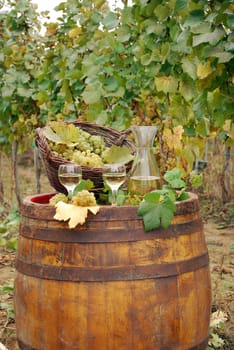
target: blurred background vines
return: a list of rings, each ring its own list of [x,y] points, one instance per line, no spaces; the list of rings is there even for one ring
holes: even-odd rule
[[[124,0],[121,7],[110,8],[107,0],[70,0],[60,3],[56,9],[60,13],[56,22],[52,22],[47,13],[39,13],[31,0],[6,0],[9,10],[0,12],[0,155],[12,155],[16,194],[19,205],[21,200],[17,171],[17,155],[32,147],[35,128],[44,125],[52,120],[85,120],[123,130],[133,125],[157,125],[159,129],[155,146],[155,153],[162,173],[176,166],[183,170],[185,177],[194,169],[204,168],[208,164],[205,175],[207,192],[212,196],[213,182],[209,181],[211,172],[220,190],[213,194],[224,203],[233,199],[234,193],[233,166],[234,162],[233,147],[234,136],[233,95],[234,2],[229,0],[133,0],[131,4]],[[0,169],[0,189],[2,202],[4,202],[3,167]],[[217,153],[221,156],[218,169],[212,167],[214,158]]]
[[[7,344],[14,316],[11,299],[13,291],[11,275],[16,247],[19,218],[19,209],[23,195],[41,191],[40,187],[32,188],[34,137],[36,128],[55,120],[83,120],[113,127],[120,131],[128,129],[132,125],[158,125],[158,131],[155,144],[155,154],[162,174],[176,166],[182,170],[185,179],[193,169],[203,174],[203,185],[199,191],[203,218],[219,222],[219,227],[230,230],[220,234],[206,226],[206,236],[211,254],[211,268],[214,283],[213,290],[213,303],[218,311],[218,322],[222,324],[219,307],[232,319],[231,306],[233,302],[233,263],[230,258],[233,253],[232,232],[234,217],[234,96],[233,78],[234,66],[234,0],[129,0],[116,1],[116,6],[110,8],[107,0],[66,0],[57,5],[58,19],[54,23],[46,12],[40,13],[31,0],[0,0],[0,240],[1,266],[9,267],[0,289],[0,297],[4,294],[0,307],[0,339]],[[233,349],[233,341],[229,347],[224,346],[223,330],[220,325],[211,335],[209,349]],[[233,333],[233,325],[231,321],[229,334]],[[6,320],[1,315],[7,310]],[[8,9],[1,7],[4,2]]]

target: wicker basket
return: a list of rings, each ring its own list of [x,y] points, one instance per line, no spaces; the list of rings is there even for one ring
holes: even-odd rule
[[[72,163],[70,161],[54,156],[52,152],[49,147],[47,140],[44,134],[44,128],[36,128],[36,134],[35,143],[39,151],[39,153],[44,163],[47,175],[50,183],[53,188],[57,191],[62,193],[66,193],[66,189],[60,184],[58,177],[58,168],[60,164]],[[106,145],[109,147],[113,145],[129,147],[133,154],[135,150],[135,147],[130,140],[126,138],[129,131],[126,131],[121,133],[114,129],[102,126],[92,123],[76,121],[66,123],[71,123],[92,135],[98,135],[103,137]],[[103,171],[102,168],[91,168],[86,166],[82,166],[82,179],[91,179],[94,183],[95,189],[99,189],[103,187],[103,182],[102,175]],[[126,165],[127,169],[127,173],[131,167],[131,162]]]

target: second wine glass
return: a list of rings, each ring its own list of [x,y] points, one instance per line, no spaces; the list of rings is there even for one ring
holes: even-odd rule
[[[106,185],[111,189],[112,193],[112,206],[117,205],[117,194],[120,187],[125,181],[126,177],[126,169],[125,165],[120,164],[116,163],[111,163],[113,164],[105,164],[103,168],[103,179]]]
[[[75,188],[80,182],[82,178],[82,169],[80,165],[76,164],[61,164],[63,165],[59,165],[58,172],[58,177],[60,182],[66,189],[68,193],[68,197],[70,198]]]

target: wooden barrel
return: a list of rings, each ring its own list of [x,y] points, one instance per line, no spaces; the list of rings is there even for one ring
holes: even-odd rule
[[[55,209],[47,204],[51,194],[44,194],[25,198],[22,207],[22,217],[16,263],[15,291],[14,295],[15,315],[18,342],[20,349],[31,350],[206,350],[211,304],[211,288],[208,256],[199,209],[199,203],[196,194],[190,194],[190,199],[177,204],[177,211],[171,226],[166,230],[161,228],[147,233],[143,229],[142,219],[136,215],[136,206],[120,207],[103,206],[96,216],[90,214],[86,223],[70,231],[66,223],[53,220]]]

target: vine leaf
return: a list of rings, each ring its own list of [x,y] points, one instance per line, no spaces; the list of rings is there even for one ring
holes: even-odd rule
[[[51,121],[50,126],[46,126],[44,129],[44,134],[47,139],[55,143],[61,143],[69,145],[74,145],[72,144],[77,143],[77,140],[79,136],[79,128],[75,126],[72,124],[67,124],[63,122],[52,122]]]
[[[158,77],[155,77],[155,84],[158,91],[161,91],[165,93],[175,93],[177,90],[178,86],[178,82],[174,77],[170,76],[162,76]]]
[[[142,217],[143,219],[145,231],[149,231],[153,229],[159,228],[161,225],[164,229],[168,228],[173,218],[176,209],[176,205],[167,197],[162,199],[159,192],[152,191],[152,192],[144,196],[144,200],[140,204],[137,213],[137,215]]]
[[[116,163],[125,164],[129,162],[134,158],[132,154],[131,155],[131,151],[128,147],[124,146],[119,146],[113,145],[105,151],[102,156],[103,156],[103,158],[104,162],[109,163]]]
[[[99,210],[99,206],[83,207],[65,203],[61,201],[55,205],[56,209],[56,213],[53,218],[59,221],[68,221],[68,224],[70,229],[75,228],[78,224],[83,225],[85,222],[88,215],[88,211],[95,215],[97,214]]]
[[[169,171],[164,175],[164,179],[168,182],[172,189],[178,189],[186,187],[185,181],[181,179],[182,173],[181,169],[175,168]]]
[[[73,192],[73,195],[75,195],[79,192],[83,190],[88,190],[88,191],[93,188],[94,188],[94,184],[92,180],[88,179],[86,180],[84,179],[83,178],[75,188]]]

